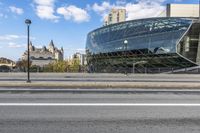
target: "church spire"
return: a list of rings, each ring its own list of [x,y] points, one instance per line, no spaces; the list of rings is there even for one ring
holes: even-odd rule
[[[32,42],[30,40],[29,46],[32,46]]]
[[[34,50],[33,47],[31,40],[29,43],[29,50],[32,51]]]
[[[52,39],[49,45],[50,47],[54,47],[54,44]]]

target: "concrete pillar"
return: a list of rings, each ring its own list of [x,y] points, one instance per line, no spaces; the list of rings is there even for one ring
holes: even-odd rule
[[[135,63],[133,63],[132,73],[134,74],[135,72]]]
[[[196,60],[197,64],[199,64],[200,66],[200,33],[199,35],[198,46],[197,51],[197,55]]]
[[[187,35],[184,39],[184,52],[189,52],[190,44],[190,39]]]
[[[145,75],[147,72],[147,68],[145,66]]]

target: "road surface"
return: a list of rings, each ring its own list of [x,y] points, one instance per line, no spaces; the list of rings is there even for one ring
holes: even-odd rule
[[[194,93],[185,91],[186,92],[180,92],[174,91],[169,92],[161,90],[158,92],[137,92],[137,91],[125,93],[112,93],[100,92],[96,93],[94,92],[90,93],[68,92],[57,93],[53,92],[33,92],[29,91],[23,92],[15,92],[9,91],[0,93],[0,132],[3,133],[74,133],[131,133],[135,132],[140,133],[181,133],[200,133],[200,92],[195,90]]]

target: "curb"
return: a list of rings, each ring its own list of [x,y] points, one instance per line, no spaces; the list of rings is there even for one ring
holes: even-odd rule
[[[150,94],[163,93],[167,93],[184,94],[200,94],[200,90],[182,89],[183,90],[175,89],[118,89],[98,89],[39,89],[31,88],[15,89],[9,88],[1,89],[0,87],[0,93],[28,93],[26,92],[33,93],[74,93],[78,94],[89,93],[99,93],[122,94]]]
[[[0,82],[0,87],[3,88],[54,88],[73,89],[103,89],[112,88],[135,89],[200,89],[200,83],[189,83],[181,82],[183,83],[165,82],[154,83],[150,82],[35,82],[29,83],[23,82],[25,83],[19,82]]]

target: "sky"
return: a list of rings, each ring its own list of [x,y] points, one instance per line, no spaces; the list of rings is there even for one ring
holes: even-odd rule
[[[37,47],[48,46],[51,40],[53,40],[56,47],[60,48],[62,47],[64,48],[65,56],[63,57],[67,58],[71,55],[76,52],[85,53],[85,47],[87,34],[91,31],[102,26],[103,24],[103,19],[108,13],[112,8],[122,8],[126,9],[127,13],[127,20],[138,19],[142,18],[155,17],[162,17],[165,13],[165,7],[167,3],[178,3],[191,4],[198,3],[198,0],[107,0],[103,1],[97,0],[0,0],[0,57],[4,57],[15,61],[19,60],[24,52],[27,48],[27,27],[25,23],[24,24],[25,19],[31,19],[32,23],[30,26],[30,33],[32,44]]]

